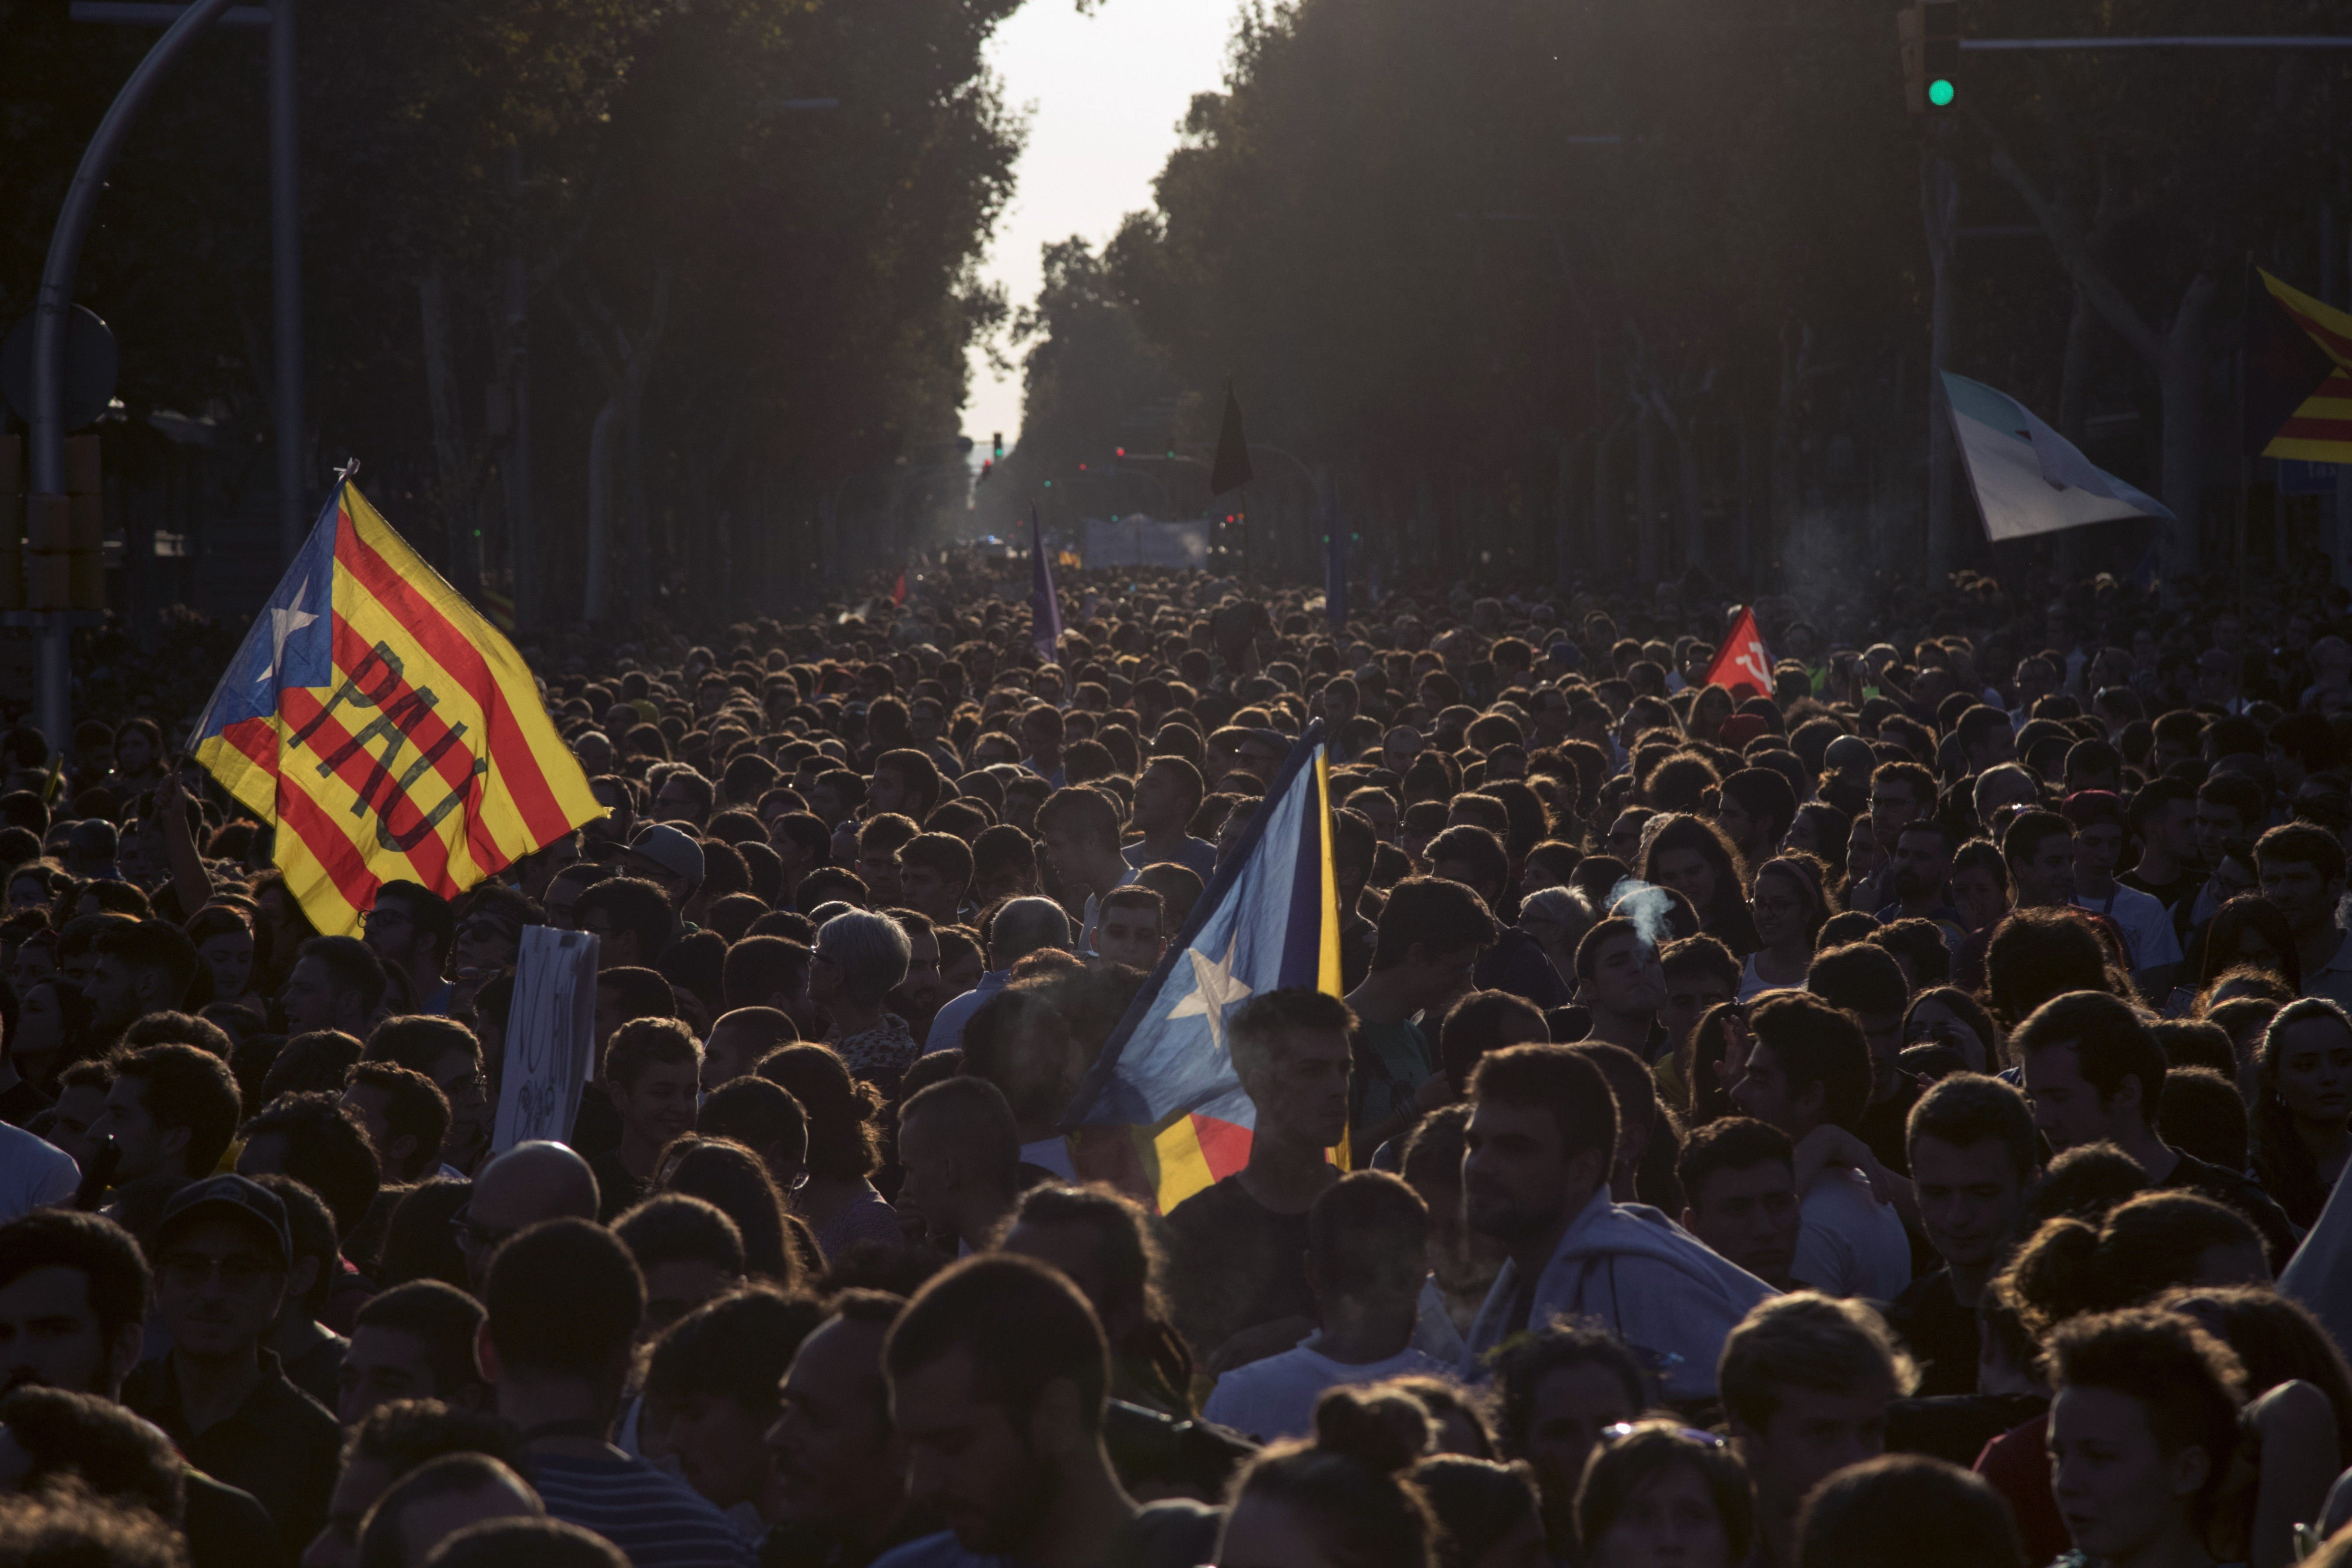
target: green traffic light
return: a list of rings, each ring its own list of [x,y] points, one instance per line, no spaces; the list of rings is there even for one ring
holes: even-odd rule
[[[1957,94],[1955,84],[1948,78],[1938,78],[1928,84],[1927,94],[1928,101],[1936,108],[1948,108],[1954,103]]]

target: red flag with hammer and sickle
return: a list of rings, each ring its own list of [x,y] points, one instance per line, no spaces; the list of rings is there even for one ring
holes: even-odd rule
[[[1772,662],[1759,632],[1751,610],[1744,608],[1707,670],[1705,684],[1722,685],[1738,697],[1772,694]]]

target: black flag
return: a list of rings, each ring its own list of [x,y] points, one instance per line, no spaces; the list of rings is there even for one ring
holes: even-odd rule
[[[1224,494],[1243,486],[1254,477],[1238,402],[1229,381],[1225,406],[1210,481],[1212,496]]]

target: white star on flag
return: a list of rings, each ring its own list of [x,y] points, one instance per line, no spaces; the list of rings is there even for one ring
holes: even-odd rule
[[[257,685],[271,680],[281,665],[284,645],[290,635],[317,622],[320,616],[303,611],[302,606],[307,598],[308,581],[307,576],[299,588],[292,604],[285,609],[271,607],[273,653],[269,665],[257,678]]]
[[[1222,961],[1212,959],[1196,947],[1186,952],[1194,971],[1195,989],[1169,1010],[1169,1019],[1194,1016],[1205,1017],[1214,1048],[1223,1052],[1222,1020],[1225,1008],[1253,994],[1250,987],[1234,977],[1232,968],[1238,938],[1237,930],[1229,940],[1226,954]]]

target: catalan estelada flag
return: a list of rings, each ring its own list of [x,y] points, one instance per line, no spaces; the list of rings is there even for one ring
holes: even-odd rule
[[[348,481],[339,485],[313,531],[254,624],[197,724],[189,748],[236,800],[275,827],[275,858],[308,917],[324,934],[352,933],[383,882],[406,879],[451,897],[604,811],[546,713],[530,670],[508,641],[412,550]]]
[[[2258,285],[2250,288],[2246,314],[2243,403],[2247,455],[2331,464],[2352,463],[2352,319],[2257,268]]]
[[[1135,1127],[1160,1213],[1245,1165],[1255,1116],[1227,1054],[1223,1025],[1229,1011],[1254,995],[1279,988],[1312,987],[1335,996],[1341,994],[1337,887],[1331,851],[1328,749],[1318,720],[1291,751],[1232,855],[1220,864],[1188,922],[1112,1034],[1073,1104],[1073,1124]]]

